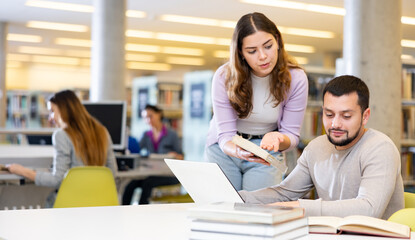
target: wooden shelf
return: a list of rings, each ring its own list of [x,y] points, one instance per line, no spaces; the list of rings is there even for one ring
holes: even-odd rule
[[[0,128],[0,134],[16,134],[35,135],[46,135],[51,134],[58,128]]]

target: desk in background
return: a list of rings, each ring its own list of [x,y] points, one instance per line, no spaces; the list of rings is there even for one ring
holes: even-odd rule
[[[53,188],[36,186],[33,182],[25,181],[25,185],[21,185],[24,179],[23,177],[13,174],[0,174],[0,211],[6,207],[10,209],[15,208],[36,208],[43,207],[45,200]],[[0,164],[17,163],[30,168],[43,171],[50,169],[53,161],[54,150],[53,146],[29,145],[0,145]],[[142,158],[135,156],[135,168],[127,171],[118,171],[115,176],[120,199],[127,183],[133,179],[141,179],[153,175],[174,176],[165,163],[161,155],[160,157]]]
[[[146,178],[150,176],[174,176],[174,175],[164,161],[164,155],[158,156],[152,156],[151,158],[137,157],[134,160],[134,168],[126,171],[118,171],[116,175],[116,180],[119,198],[120,202],[121,202],[124,191],[126,186],[131,180],[142,179]]]
[[[11,209],[14,208],[37,208],[42,207],[48,195],[53,189],[48,187],[42,187],[36,186],[31,182],[27,182],[23,185],[20,184],[24,182],[24,177],[13,174],[4,174],[0,174],[0,210],[7,208]],[[53,159],[54,150],[52,146],[30,145],[0,145],[0,164],[18,163],[27,167],[44,171],[50,169]]]
[[[92,239],[107,240],[120,239],[127,240],[131,239],[162,240],[166,239],[173,240],[185,240],[189,239],[190,231],[190,219],[188,219],[186,210],[190,207],[196,206],[193,202],[184,204],[170,204],[138,205],[107,207],[97,207],[75,208],[20,210],[16,210],[0,211],[0,237],[8,240],[29,239],[35,239],[52,240],[59,239],[63,240],[68,239]],[[302,240],[330,240],[334,239],[341,240],[360,240],[364,239],[371,240],[391,240],[391,238],[371,237],[356,235],[340,235],[318,234],[310,234],[299,239]],[[414,232],[411,239],[415,240]]]

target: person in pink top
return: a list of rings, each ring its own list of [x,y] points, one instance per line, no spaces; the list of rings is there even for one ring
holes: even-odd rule
[[[239,20],[234,31],[230,48],[230,60],[217,70],[212,81],[213,116],[208,134],[204,157],[206,161],[218,163],[235,188],[239,190],[254,190],[274,185],[281,181],[285,173],[280,172],[266,162],[233,144],[231,140],[234,135],[239,134],[273,154],[278,160],[283,161],[283,152],[296,147],[299,142],[299,134],[307,103],[308,91],[308,81],[305,73],[286,52],[281,34],[275,24],[263,14],[255,12],[242,16]]]

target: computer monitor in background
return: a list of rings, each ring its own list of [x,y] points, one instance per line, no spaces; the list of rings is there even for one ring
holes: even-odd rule
[[[52,145],[52,135],[50,134],[46,134],[44,135],[27,135],[27,140],[30,145]]]
[[[113,145],[113,150],[125,150],[126,146],[126,120],[127,106],[125,101],[105,101],[101,102],[83,102],[83,104],[89,113],[104,125],[107,129],[112,139]]]

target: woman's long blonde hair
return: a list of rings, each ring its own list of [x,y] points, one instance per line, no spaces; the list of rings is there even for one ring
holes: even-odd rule
[[[89,114],[74,92],[69,90],[64,90],[54,94],[49,100],[50,102],[55,104],[58,108],[63,122],[66,124],[65,131],[69,136],[74,146],[75,153],[82,161],[87,166],[104,166],[106,162],[108,146],[108,137],[106,128],[93,117]]]
[[[281,35],[276,25],[263,14],[255,12],[242,16],[239,20],[234,31],[230,48],[230,59],[226,67],[226,81],[225,85],[227,89],[227,93],[232,107],[237,113],[239,118],[247,118],[251,112],[253,107],[252,100],[252,89],[251,68],[244,59],[242,53],[242,47],[243,39],[248,36],[253,34],[258,31],[262,31],[271,34],[278,43],[278,60],[276,65],[270,74],[270,92],[276,107],[285,99],[290,88],[291,81],[290,68],[299,68],[298,64],[286,53]]]

